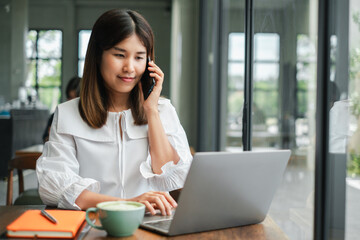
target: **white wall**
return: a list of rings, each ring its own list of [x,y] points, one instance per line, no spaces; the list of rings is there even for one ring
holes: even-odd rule
[[[0,0],[0,95],[4,98],[5,102],[10,102],[19,95],[17,89],[21,86],[26,75],[25,48],[25,39],[27,31],[28,17],[26,9],[27,9],[28,0]]]

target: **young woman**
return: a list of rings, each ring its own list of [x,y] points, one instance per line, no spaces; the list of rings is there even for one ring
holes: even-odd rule
[[[142,202],[151,213],[155,215],[155,209],[159,209],[163,215],[171,214],[171,209],[178,205],[167,192],[182,187],[192,160],[186,136],[174,108],[168,100],[160,97],[164,76],[160,68],[152,61],[148,63],[149,75],[155,79],[155,86],[145,101],[140,80],[147,77],[145,73],[148,56],[154,58],[154,44],[152,28],[140,14],[130,10],[119,10],[115,9],[104,13],[94,24],[86,55],[83,77],[81,83],[80,97],[59,105],[56,110],[50,133],[49,141],[45,144],[43,153],[37,162],[37,174],[39,182],[39,194],[46,205],[55,205],[60,208],[77,209],[86,209],[102,201],[115,200],[128,200]]]

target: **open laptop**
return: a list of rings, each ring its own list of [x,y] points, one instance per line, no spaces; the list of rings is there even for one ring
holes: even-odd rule
[[[263,221],[266,216],[276,190],[280,184],[291,153],[290,150],[273,150],[275,151],[257,152],[240,152],[236,153],[222,152],[211,152],[195,153],[194,158],[178,201],[178,206],[172,216],[162,216],[158,215],[152,216],[146,214],[141,225],[142,228],[170,236],[239,226],[254,224]]]

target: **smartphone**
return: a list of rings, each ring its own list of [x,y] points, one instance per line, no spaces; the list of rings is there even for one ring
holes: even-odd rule
[[[150,73],[148,69],[149,65],[148,64],[151,60],[150,56],[149,58],[148,56],[147,61],[146,68],[141,80],[142,88],[144,96],[145,101],[146,100],[152,91],[155,84],[155,79],[152,77],[150,77]]]

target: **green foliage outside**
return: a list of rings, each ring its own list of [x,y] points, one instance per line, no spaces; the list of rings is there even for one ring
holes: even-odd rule
[[[260,112],[264,115],[265,119],[274,118],[278,119],[279,103],[279,93],[278,84],[276,80],[272,79],[273,80],[261,81],[255,81],[254,86],[253,97],[254,105],[256,105],[256,111]],[[228,104],[228,112],[229,116],[236,117],[241,116],[242,112],[244,98],[243,91],[233,89],[229,89]],[[306,115],[308,102],[307,97],[308,85],[308,81],[304,80],[300,80],[297,87],[298,89],[297,102],[298,100],[298,113],[301,117]]]
[[[38,31],[32,30],[28,32],[27,47],[28,69],[31,86],[35,88],[38,87],[38,99],[52,111],[60,101],[61,97],[61,63],[62,65],[61,56],[61,47],[62,43],[61,39],[62,34],[61,31],[53,30],[46,30]]]
[[[298,117],[305,118],[305,116],[308,110],[307,111],[308,101],[308,81],[304,80],[298,80],[297,85],[297,104],[298,108],[297,111]]]
[[[359,84],[360,80],[360,48],[356,48],[351,50],[350,55],[350,68],[349,75],[350,79],[349,84],[349,89],[356,90],[356,84]],[[358,154],[359,150],[355,149],[350,149],[350,155],[349,153],[350,160],[348,166],[348,173],[351,175],[355,175],[360,176],[360,154]],[[351,111],[358,121],[360,117],[360,98],[359,93],[354,91],[349,93],[351,97]],[[360,32],[360,12],[353,13],[353,21],[357,24]],[[360,126],[357,126],[357,131],[360,131]],[[356,147],[360,148],[360,146]],[[355,143],[358,144],[360,143]]]
[[[360,155],[355,153],[351,153],[350,151],[350,158],[351,160],[348,166],[348,173],[351,175],[360,175]]]
[[[229,93],[228,102],[228,111],[229,115],[234,117],[238,116],[242,114],[243,102],[244,102],[243,95],[243,91],[237,91]]]
[[[273,80],[254,82],[253,100],[254,104],[256,104],[257,111],[264,113],[265,119],[270,118],[277,118],[278,116],[279,103],[278,100],[278,85],[276,80],[272,79]]]

